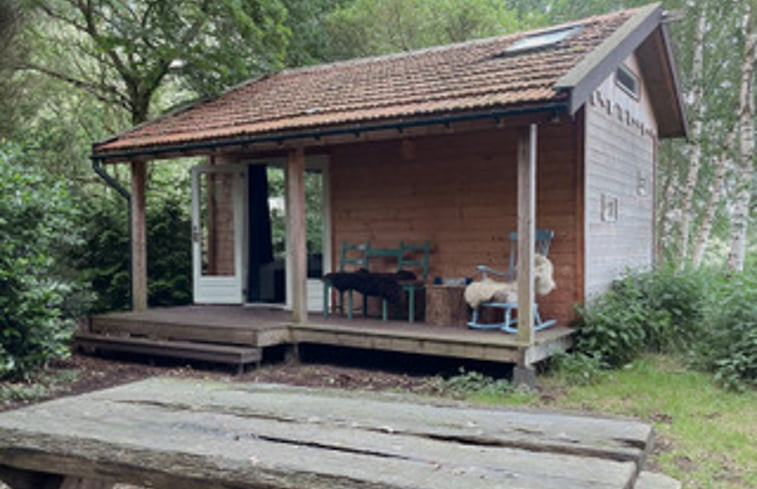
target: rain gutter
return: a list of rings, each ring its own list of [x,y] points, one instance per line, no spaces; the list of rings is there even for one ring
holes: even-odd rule
[[[312,138],[318,140],[324,137],[348,134],[356,134],[386,130],[397,130],[401,132],[405,129],[415,127],[442,124],[447,126],[452,123],[486,119],[492,119],[497,122],[506,117],[541,112],[551,112],[556,115],[562,111],[566,111],[568,107],[567,102],[538,105],[521,108],[451,115],[374,124],[362,126],[342,127],[288,133],[284,134],[274,134],[222,141],[187,143],[181,143],[153,148],[138,149],[116,153],[93,154],[92,158],[104,162],[110,160],[127,160],[139,157],[157,156],[171,153],[197,151],[234,146],[241,146],[272,142],[280,144],[292,139],[308,139]]]

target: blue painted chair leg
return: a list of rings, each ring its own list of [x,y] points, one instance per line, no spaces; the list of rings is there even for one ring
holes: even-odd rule
[[[352,290],[348,290],[348,303],[347,318],[351,320],[353,317],[353,292]]]
[[[409,322],[412,323],[414,322],[415,314],[415,289],[416,288],[412,287],[408,290],[409,300]]]
[[[329,314],[328,305],[328,296],[330,288],[329,284],[325,283],[324,282],[323,301],[323,309],[322,313],[324,318],[327,318]]]
[[[473,311],[472,318],[468,325],[469,329],[490,330],[501,329],[504,325],[500,323],[485,324],[487,323],[478,323],[479,313],[479,308],[475,308]]]
[[[368,297],[367,295],[363,295],[363,301],[362,305],[363,317],[366,318],[367,316],[367,305]]]
[[[502,326],[501,330],[508,333],[517,333],[517,328],[512,326],[517,323],[517,318],[513,318],[512,315],[513,308],[511,307],[504,308],[505,316],[505,320]]]
[[[388,304],[386,299],[382,299],[382,320],[387,322],[388,318]]]
[[[556,320],[549,320],[543,322],[538,312],[538,307],[534,304],[534,315],[536,323],[535,331],[539,331],[547,328],[556,324]]]

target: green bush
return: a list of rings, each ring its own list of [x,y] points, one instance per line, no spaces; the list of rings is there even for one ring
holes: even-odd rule
[[[626,364],[638,355],[644,347],[645,341],[644,322],[646,313],[639,299],[640,293],[636,288],[634,281],[626,279],[627,282],[596,298],[588,306],[579,306],[580,326],[577,342],[577,350],[590,356],[610,367],[616,367]]]
[[[88,284],[95,293],[95,298],[89,312],[93,313],[116,310],[124,310],[130,307],[128,214],[125,201],[119,195],[98,196],[82,195],[79,200],[81,211],[78,224],[83,231],[83,241],[81,246],[76,249],[73,258],[81,281]]]
[[[114,194],[106,196],[82,196],[81,226],[84,230],[84,243],[77,251],[75,260],[82,280],[90,285],[96,293],[96,299],[90,312],[101,312],[126,309],[130,307],[128,214],[127,203],[119,196]],[[188,205],[174,193],[150,199],[147,204],[148,282],[148,301],[151,306],[164,306],[186,304],[192,301],[191,225]]]
[[[670,265],[653,271],[628,275],[625,281],[621,282],[621,286],[633,282],[638,302],[643,306],[645,315],[642,325],[645,333],[645,349],[656,352],[684,352],[692,342],[696,340],[702,328],[703,305],[704,305],[707,272],[686,269],[680,272]]]
[[[757,277],[753,265],[749,265],[746,272],[730,276],[714,270],[678,271],[668,268],[642,273],[630,273],[615,283],[610,291],[578,309],[581,317],[576,354],[555,363],[556,370],[567,371],[578,383],[583,372],[590,376],[595,365],[590,365],[589,358],[604,366],[615,368],[630,362],[643,351],[685,353],[691,358],[693,366],[714,373],[715,379],[725,387],[738,390],[756,386],[757,366]]]
[[[80,241],[74,223],[75,210],[64,182],[44,177],[35,171],[22,150],[14,145],[0,142],[0,378],[25,378],[52,360],[64,357],[68,354],[67,344],[74,324],[64,316],[68,299],[78,290],[61,258]]]
[[[152,204],[148,210],[147,227],[148,251],[148,301],[151,306],[164,306],[188,304],[192,301],[191,221],[189,213],[189,205],[175,194],[171,194]]]
[[[714,373],[715,379],[725,387],[736,390],[757,386],[757,297],[757,275],[753,270],[718,280],[710,289],[709,299],[705,311],[704,323],[708,326],[703,330],[699,340],[693,345],[692,362],[694,366]]]
[[[585,306],[579,307],[580,329],[578,349],[612,367],[621,366],[630,361],[643,351],[686,351],[699,336],[703,328],[703,312],[706,280],[703,272],[691,271],[676,271],[670,267],[658,270],[643,272],[631,272],[615,283],[610,291],[598,297]]]
[[[461,367],[458,374],[447,379],[439,379],[437,388],[442,394],[457,398],[484,397],[490,397],[505,396],[515,392],[515,387],[506,379],[495,379],[475,371],[467,371]]]

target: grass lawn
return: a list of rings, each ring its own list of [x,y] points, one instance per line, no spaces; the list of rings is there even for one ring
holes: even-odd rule
[[[544,376],[539,379],[541,395],[507,394],[496,396],[489,391],[473,392],[467,398],[492,403],[508,403],[629,416],[653,423],[657,434],[657,448],[649,463],[652,467],[683,482],[684,488],[695,489],[751,489],[757,487],[757,392],[735,393],[725,391],[714,385],[708,375],[687,370],[677,358],[656,355],[643,357],[622,370],[609,372],[597,384],[585,386],[569,385],[567,380],[559,375]]]

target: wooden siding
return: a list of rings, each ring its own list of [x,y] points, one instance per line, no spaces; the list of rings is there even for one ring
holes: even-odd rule
[[[586,202],[586,297],[608,290],[611,283],[628,268],[648,268],[653,264],[655,167],[656,125],[646,88],[642,83],[640,99],[635,99],[616,85],[613,73],[593,94],[586,108]],[[617,218],[614,222],[602,219],[602,198],[617,200]],[[639,75],[638,65],[633,55],[625,63],[630,70]],[[646,194],[639,192],[640,178],[646,179]]]
[[[339,146],[331,149],[331,197],[335,261],[340,243],[370,240],[377,246],[396,246],[400,240],[417,241],[432,240],[429,278],[477,277],[476,265],[485,264],[502,269],[507,267],[509,251],[508,232],[516,230],[516,130],[512,127],[479,132]],[[549,255],[555,265],[556,292],[539,299],[543,315],[567,322],[573,317],[573,304],[582,298],[581,281],[576,231],[578,225],[576,181],[577,177],[576,126],[572,124],[547,124],[539,126],[537,189],[537,227],[554,229],[555,239]]]

